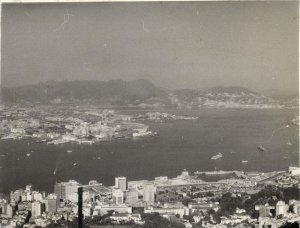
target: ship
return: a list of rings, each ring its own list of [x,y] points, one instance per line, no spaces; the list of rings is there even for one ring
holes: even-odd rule
[[[292,146],[293,144],[288,140],[286,143],[288,146]]]
[[[257,147],[258,151],[263,152],[265,151],[265,149],[263,145],[258,145]]]
[[[212,160],[216,160],[223,157],[223,154],[222,153],[218,153],[218,154],[211,157]]]
[[[47,142],[47,139],[43,139],[39,140],[33,141],[33,143],[40,143]]]
[[[248,163],[248,161],[246,160],[242,160],[242,163]]]
[[[72,150],[67,150],[67,153],[72,153]]]
[[[132,133],[133,137],[135,137],[148,136],[152,134],[152,132],[150,131],[140,131],[138,132],[134,132]]]

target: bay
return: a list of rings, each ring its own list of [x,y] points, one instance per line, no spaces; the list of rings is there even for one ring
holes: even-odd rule
[[[88,145],[80,145],[71,143],[58,145],[48,145],[44,143],[34,143],[28,140],[0,140],[0,192],[7,192],[23,187],[27,184],[33,184],[35,189],[52,192],[56,182],[74,179],[82,183],[86,183],[90,180],[97,180],[106,185],[113,185],[115,176],[126,176],[128,180],[152,179],[157,176],[164,176],[175,177],[185,168],[191,173],[195,171],[229,170],[264,171],[287,170],[290,165],[299,165],[299,130],[298,126],[285,127],[289,121],[298,115],[298,110],[268,109],[261,110],[247,109],[202,109],[200,110],[193,110],[173,111],[173,114],[194,116],[198,116],[198,120],[179,120],[162,123],[150,122],[144,123],[150,126],[150,130],[158,132],[159,136],[134,139],[122,139]],[[223,157],[217,160],[211,160],[212,156],[222,152]],[[262,143],[267,151],[259,152],[256,147]],[[118,110],[126,114],[133,114],[134,110]],[[241,163],[245,159],[249,163]],[[290,146],[286,143],[290,141]]]

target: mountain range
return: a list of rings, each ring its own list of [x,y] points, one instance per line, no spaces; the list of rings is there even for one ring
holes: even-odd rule
[[[231,87],[218,86],[203,90],[187,89],[183,89],[171,91],[156,86],[148,80],[139,80],[130,81],[117,80],[105,81],[91,81],[87,80],[77,81],[52,81],[36,84],[17,87],[2,87],[2,101],[5,103],[41,103],[45,104],[54,103],[72,103],[97,104],[115,106],[173,106],[178,108],[220,107],[229,108],[271,108],[294,107],[298,106],[299,102],[298,93],[291,96],[268,96],[252,91],[247,88],[235,86]]]

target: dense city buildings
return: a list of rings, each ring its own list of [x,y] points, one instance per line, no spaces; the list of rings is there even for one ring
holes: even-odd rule
[[[169,113],[149,112],[143,115],[138,114],[130,115],[121,114],[113,110],[93,107],[86,111],[85,107],[80,108],[76,107],[68,107],[69,111],[64,107],[58,106],[54,109],[47,105],[43,106],[41,105],[34,108],[28,107],[23,108],[6,106],[4,109],[0,110],[0,132],[1,140],[16,139],[30,139],[35,143],[60,144],[75,142],[79,144],[92,144],[96,142],[116,140],[124,138],[134,138],[156,136],[158,132],[153,132],[149,130],[149,126],[139,122],[152,121],[156,121],[160,122],[164,121],[181,120],[194,120],[198,117],[182,116],[177,116]]]
[[[73,180],[68,181],[70,182],[56,183],[54,187],[54,192],[57,196],[59,200],[69,200],[75,202],[77,201],[78,197],[77,190],[78,192],[78,187],[81,186],[79,183]]]
[[[224,171],[216,172],[196,172],[192,176],[185,170],[178,176],[174,178],[162,177],[157,177],[153,180],[127,181],[126,177],[116,177],[114,186],[105,186],[94,180],[90,181],[87,185],[83,185],[74,180],[54,184],[54,193],[47,193],[35,190],[33,185],[28,185],[23,189],[12,191],[8,197],[2,197],[0,201],[0,226],[6,228],[22,226],[27,227],[46,227],[52,225],[65,226],[69,223],[77,224],[79,195],[82,194],[82,207],[83,221],[86,225],[101,224],[123,224],[142,226],[151,219],[158,219],[157,215],[161,216],[161,223],[165,222],[181,224],[185,227],[229,227],[239,225],[250,227],[280,227],[287,223],[300,224],[300,203],[299,199],[300,181],[299,168],[295,167],[291,168],[287,171],[264,173],[256,172],[256,174],[239,171],[230,171],[240,174],[234,179],[221,179],[215,182],[207,182],[199,179],[199,173],[219,175],[224,175]],[[290,183],[290,185],[282,185],[282,180],[285,180],[285,184]],[[79,193],[78,188],[83,188],[83,193]],[[242,179],[247,181],[238,181]]]

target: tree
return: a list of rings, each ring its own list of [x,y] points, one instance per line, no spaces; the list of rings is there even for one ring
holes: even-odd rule
[[[183,215],[183,219],[185,219],[189,221],[191,223],[195,222],[194,221],[194,219],[192,215]]]
[[[300,226],[300,224],[297,222],[292,223],[288,222],[287,222],[283,225],[279,227],[284,228],[299,228]]]
[[[157,213],[153,213],[149,214],[148,213],[144,213],[143,215],[142,213],[142,218],[145,220],[145,224],[141,227],[146,228],[163,228],[168,227],[170,226],[170,222],[166,219],[162,217]]]
[[[210,209],[206,212],[209,214],[214,215],[216,213],[215,210],[211,209]]]
[[[194,202],[195,202],[195,201],[189,198],[186,198],[182,200],[182,204],[186,206],[188,206],[189,203]]]
[[[215,195],[211,192],[207,192],[206,195],[208,197],[213,197]]]

